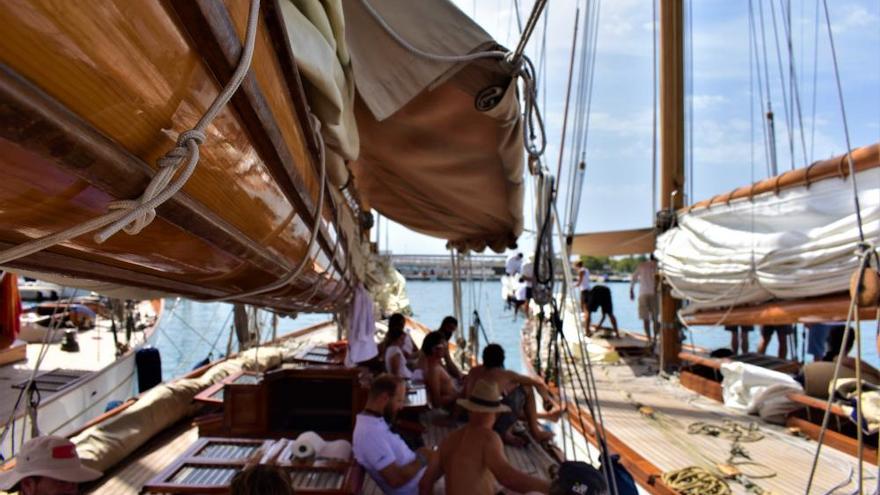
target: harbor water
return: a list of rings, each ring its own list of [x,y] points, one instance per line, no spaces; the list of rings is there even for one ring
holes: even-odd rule
[[[216,358],[225,354],[229,343],[232,305],[224,303],[197,303],[193,301],[168,299],[155,343],[161,352],[164,380],[184,374],[208,357]],[[508,368],[521,371],[520,337],[523,324],[523,316],[514,317],[513,311],[506,308],[501,296],[501,282],[488,280],[464,283],[462,297],[464,309],[462,328],[466,328],[471,323],[473,307],[477,309],[489,341],[498,343],[505,348]],[[444,316],[453,314],[452,284],[448,281],[414,281],[407,282],[407,289],[415,319],[435,329]],[[642,322],[638,318],[636,302],[629,300],[629,283],[608,283],[613,297],[614,311],[621,329],[642,333]],[[695,327],[692,331],[693,344],[710,349],[729,346],[729,333],[718,327]],[[278,336],[330,319],[327,314],[300,314],[296,319],[280,318],[278,325]],[[866,361],[879,368],[875,343],[876,321],[862,325],[862,351]],[[267,314],[263,321],[263,340],[268,339],[271,333],[270,319]],[[760,337],[759,332],[753,331],[750,336],[750,350],[754,352]],[[803,327],[798,326],[798,357],[803,343]],[[775,336],[768,349],[768,354],[776,355]],[[233,336],[232,351],[236,350],[236,343]]]

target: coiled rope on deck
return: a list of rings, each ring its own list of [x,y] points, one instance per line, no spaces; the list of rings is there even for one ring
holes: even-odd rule
[[[732,492],[729,486],[724,480],[707,470],[697,466],[691,466],[681,469],[664,473],[661,476],[663,483],[676,492],[682,495],[731,495]]]
[[[93,237],[97,243],[102,243],[121,230],[134,236],[153,221],[156,215],[156,208],[169,199],[183,187],[196,169],[200,159],[199,146],[206,141],[205,130],[233,96],[247,75],[253,57],[259,13],[260,0],[251,0],[245,40],[238,65],[230,80],[214,100],[211,105],[193,128],[183,132],[179,135],[175,146],[156,161],[159,169],[139,198],[111,202],[108,206],[109,211],[105,214],[65,230],[41,237],[0,252],[0,264],[4,264],[96,230],[102,230]]]

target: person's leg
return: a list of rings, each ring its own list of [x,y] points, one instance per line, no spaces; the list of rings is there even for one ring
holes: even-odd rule
[[[765,354],[770,340],[774,332],[773,327],[762,326],[760,331],[761,337],[756,352],[760,354]]]
[[[650,321],[649,319],[645,319],[643,320],[644,330],[646,337],[649,341],[651,340],[651,336]]]
[[[618,328],[618,324],[615,315],[612,313],[608,313],[608,316],[611,322],[612,328],[614,335],[618,338],[620,338],[619,330]]]
[[[776,331],[778,342],[778,357],[783,360],[787,359],[788,352],[788,341],[789,337],[787,333],[781,328]]]
[[[591,317],[592,313],[588,310],[585,314],[584,329],[586,336],[589,337],[592,335],[591,326]]]

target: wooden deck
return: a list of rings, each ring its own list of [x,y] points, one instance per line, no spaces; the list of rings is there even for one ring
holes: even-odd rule
[[[717,464],[750,461],[738,467],[753,484],[775,494],[804,493],[810,467],[817,445],[814,441],[790,435],[784,427],[764,423],[757,417],[738,413],[682,387],[675,378],[662,378],[657,375],[658,365],[653,357],[622,359],[615,364],[596,363],[593,367],[608,443],[643,488],[650,493],[665,494],[674,493],[658,477],[663,473],[691,466],[699,466],[715,471]],[[855,487],[857,458],[825,446],[822,453],[811,493],[825,493],[838,485],[843,485],[833,493],[851,493]],[[750,458],[738,457],[731,459],[733,441],[727,438],[688,433],[688,427],[697,421],[720,426],[725,421],[733,421],[745,426],[756,422],[763,437],[760,441],[739,444]],[[570,404],[568,421],[595,445],[595,425],[585,412],[582,430],[576,411],[586,411],[585,403],[581,401],[580,407]],[[865,493],[872,493],[877,483],[876,468],[865,462],[864,468]],[[569,395],[583,396],[574,376],[566,376],[566,390]],[[730,480],[732,492],[738,494],[748,493],[743,484]],[[576,346],[577,336],[568,335],[569,342]]]
[[[190,448],[198,439],[198,428],[191,424],[192,417],[180,421],[177,425],[154,438],[105,475],[100,481],[87,487],[82,493],[96,494],[131,495],[140,493],[144,485]],[[519,469],[533,475],[549,479],[550,468],[557,463],[542,447],[533,441],[523,448],[505,446],[505,452],[510,463]],[[289,359],[294,362],[304,351],[336,339],[336,327],[330,323],[282,337],[277,344],[287,348]],[[426,411],[421,416],[421,422],[425,430],[422,438],[426,445],[438,445],[454,428],[450,426],[438,426],[434,421],[441,413]],[[382,493],[376,484],[366,475],[361,493],[368,495],[378,495]],[[419,343],[424,333],[418,329],[412,334]],[[435,493],[443,493],[442,480],[436,488]]]

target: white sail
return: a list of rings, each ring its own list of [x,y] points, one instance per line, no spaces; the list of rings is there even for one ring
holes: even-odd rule
[[[851,180],[834,177],[805,186],[767,193],[701,208],[679,216],[678,226],[658,237],[656,253],[661,273],[672,286],[676,297],[689,300],[691,309],[727,307],[776,299],[790,299],[824,295],[847,290],[850,278],[857,265],[856,247],[859,240]],[[873,168],[856,173],[864,234],[867,241],[876,245],[880,244],[880,168]]]

